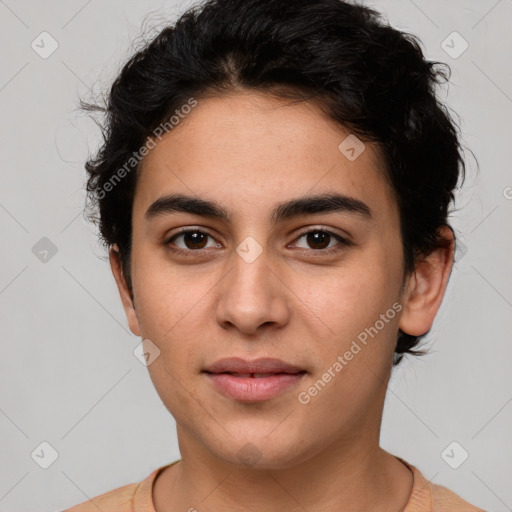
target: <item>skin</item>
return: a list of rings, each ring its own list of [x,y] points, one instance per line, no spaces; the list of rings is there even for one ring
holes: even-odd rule
[[[412,473],[392,455],[378,446],[384,400],[398,329],[417,336],[429,331],[442,300],[453,261],[453,246],[435,251],[417,263],[415,272],[404,277],[399,218],[395,196],[386,181],[377,149],[370,142],[356,161],[349,161],[337,148],[350,132],[327,118],[311,103],[292,104],[254,92],[240,92],[225,96],[205,99],[153,148],[142,162],[133,205],[133,237],[131,266],[133,301],[124,278],[115,245],[110,252],[110,262],[132,333],[156,344],[161,354],[147,367],[157,392],[176,421],[181,461],[162,472],[155,482],[153,497],[157,512],[195,509],[199,511],[330,511],[335,510],[366,511],[396,512],[405,509],[413,484]],[[251,359],[274,356],[308,371],[300,384],[263,403],[244,403],[220,395],[201,371],[220,358],[233,356]],[[274,225],[269,212],[282,201],[334,191],[363,201],[371,210],[372,218],[348,212],[327,212],[288,219]],[[296,397],[316,382],[359,335],[398,301],[403,309],[306,405]],[[180,212],[162,214],[148,220],[144,217],[149,206],[162,195],[180,193],[218,202],[229,214],[231,222]],[[353,242],[345,247],[332,236],[327,245],[340,250],[322,255],[323,246],[302,234],[313,229],[337,233]],[[250,235],[264,250],[254,262],[248,264],[235,250]],[[165,243],[185,225],[210,234],[199,251],[190,239],[182,236]],[[256,447],[259,459],[253,466],[243,466],[238,454],[249,442]],[[172,253],[172,244],[194,254],[189,257]],[[448,227],[442,233],[452,239]]]

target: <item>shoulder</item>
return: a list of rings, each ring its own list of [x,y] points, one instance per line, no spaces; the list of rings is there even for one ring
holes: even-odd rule
[[[115,511],[120,512],[133,512],[133,503],[137,488],[140,484],[135,483],[123,486],[102,494],[63,511],[64,512],[96,512],[99,510],[105,512]]]
[[[431,484],[432,491],[433,511],[435,512],[439,511],[462,512],[485,512],[484,510],[469,503],[452,491],[444,486],[435,484]]]
[[[413,489],[411,495],[404,512],[486,512],[486,511],[468,502],[454,492],[442,485],[434,484],[425,478],[418,468],[407,462],[399,458],[413,473],[414,477]]]
[[[179,461],[157,468],[141,482],[128,484],[110,491],[106,492],[63,511],[62,512],[100,512],[155,512],[152,495],[153,484],[158,474],[170,465],[174,464]]]

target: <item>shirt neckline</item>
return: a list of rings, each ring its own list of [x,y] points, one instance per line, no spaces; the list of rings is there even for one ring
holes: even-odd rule
[[[429,512],[432,508],[432,502],[429,484],[430,483],[415,466],[409,463],[400,457],[393,456],[408,468],[412,472],[413,478],[413,487],[408,501],[403,512],[413,512],[417,506],[421,506],[424,510],[426,504]],[[140,512],[156,512],[152,496],[154,484],[157,476],[163,471],[169,467],[181,461],[180,459],[156,469],[144,480],[137,485],[133,499],[133,510]]]
[[[160,473],[169,467],[181,461],[180,459],[156,469],[144,480],[136,487],[133,499],[133,510],[139,512],[156,512],[153,500],[153,489],[156,478]]]
[[[413,474],[413,485],[409,499],[405,507],[403,512],[413,512],[416,510],[422,510],[430,512],[432,509],[432,497],[430,483],[417,468],[400,457],[396,456],[394,457],[405,465]]]

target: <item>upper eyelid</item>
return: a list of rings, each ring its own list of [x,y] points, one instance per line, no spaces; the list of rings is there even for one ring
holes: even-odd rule
[[[345,232],[340,233],[333,228],[318,226],[311,226],[307,228],[304,228],[303,232],[302,229],[295,237],[299,237],[314,231],[322,231],[339,237],[344,239],[346,238],[350,238],[349,234]]]
[[[191,227],[187,227],[180,229],[176,232],[171,235],[169,235],[165,237],[167,241],[169,241],[181,235],[185,234],[189,232],[200,232],[206,234],[211,237],[215,239],[217,238],[205,228],[193,227],[194,226]]]
[[[220,243],[219,242],[214,235],[213,235],[208,231],[203,228],[202,228],[186,227],[188,228],[184,228],[169,236],[166,236],[164,242],[165,244],[169,244],[173,240],[180,236],[181,236],[189,232],[200,232],[205,234],[210,237],[218,243]]]

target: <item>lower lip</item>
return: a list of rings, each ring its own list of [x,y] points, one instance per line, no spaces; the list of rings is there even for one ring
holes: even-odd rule
[[[305,373],[291,374],[277,374],[266,377],[240,377],[230,374],[214,374],[204,373],[213,385],[219,392],[228,397],[237,400],[247,402],[256,402],[270,399],[295,385],[301,380]]]

